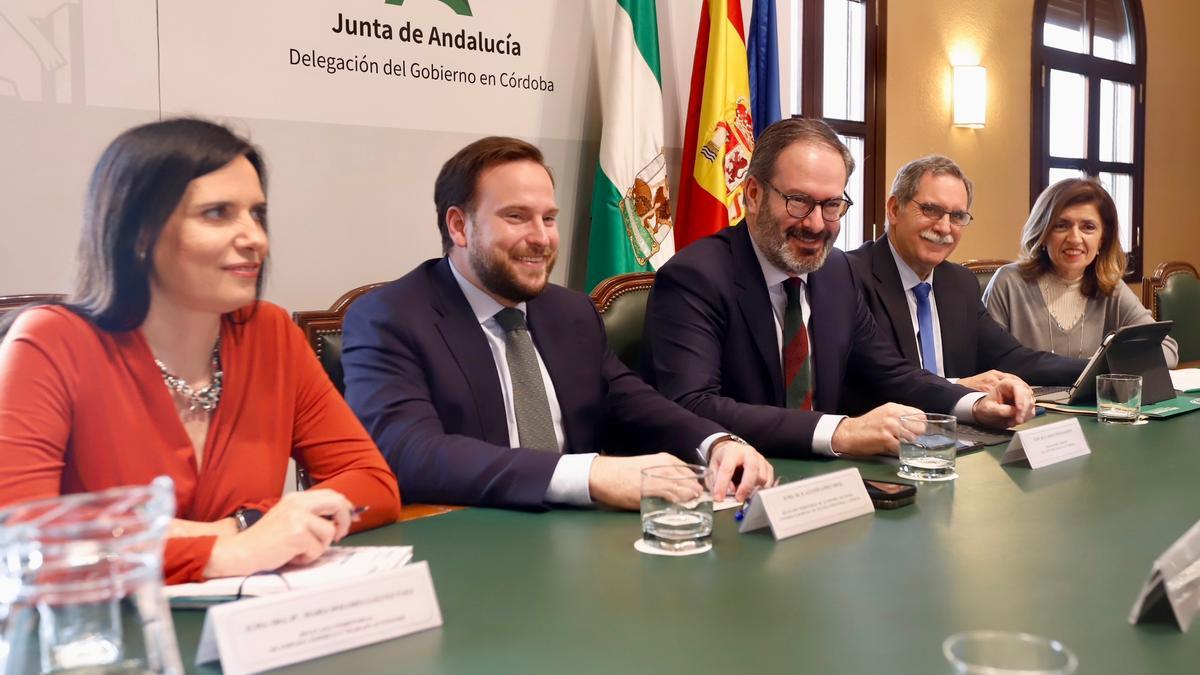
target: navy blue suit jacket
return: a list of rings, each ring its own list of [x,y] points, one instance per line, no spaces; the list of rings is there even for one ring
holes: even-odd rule
[[[785,409],[785,393],[773,312],[762,272],[744,223],[698,241],[678,253],[658,272],[647,308],[643,369],[660,391],[697,414],[712,419],[769,455],[790,457],[811,454],[813,433],[821,413],[836,413],[848,373],[866,373],[888,400],[915,406],[929,412],[948,412],[969,390],[909,365],[880,333],[858,289],[845,254],[833,248],[821,269],[808,275],[809,326],[814,385],[813,412]]]
[[[427,261],[403,277],[369,293],[351,306],[344,323],[343,360],[347,400],[386,457],[407,501],[508,507],[533,510],[548,508],[543,497],[560,456],[553,452],[511,447],[497,368],[481,327],[444,258]],[[602,322],[588,296],[549,284],[541,295],[527,302],[527,319],[532,337],[551,377],[562,413],[565,453],[617,450],[640,452],[667,450],[692,463],[698,459],[696,449],[706,436],[722,431],[719,425],[693,415],[662,397],[620,362],[608,346]]]
[[[1086,361],[1026,348],[992,318],[981,301],[978,282],[974,274],[963,266],[946,261],[936,267],[933,274],[933,287],[941,332],[943,371],[947,377],[967,377],[991,369],[1012,373],[1033,385],[1068,385],[1075,381],[1086,365]],[[847,254],[866,301],[881,332],[912,366],[920,366],[919,350],[909,308],[896,263],[886,237],[866,244]],[[886,402],[869,381],[852,378],[842,407],[856,413]]]

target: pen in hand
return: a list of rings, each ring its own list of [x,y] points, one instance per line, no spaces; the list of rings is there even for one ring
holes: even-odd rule
[[[751,504],[754,494],[752,493],[735,513],[734,516],[736,522],[741,522],[745,518],[745,514]]]
[[[756,495],[759,489],[766,489],[775,487],[780,484],[780,477],[777,475],[770,485],[766,485],[761,488],[755,488],[751,493],[751,494],[742,505],[734,514],[735,521],[740,522],[745,518],[746,512],[750,509],[753,499]]]
[[[351,521],[356,522],[361,519],[359,517],[370,509],[370,505],[366,505],[353,508],[351,511]],[[333,515],[325,515],[324,518],[328,520],[332,520],[334,519]]]

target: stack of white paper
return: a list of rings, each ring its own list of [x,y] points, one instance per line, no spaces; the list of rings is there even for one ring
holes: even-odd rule
[[[268,595],[296,589],[316,587],[327,583],[362,577],[374,573],[399,569],[413,558],[413,546],[372,546],[368,547],[331,547],[317,560],[307,565],[287,566],[275,572],[262,573],[248,577],[223,577],[197,583],[189,583],[166,586],[163,591],[168,598],[207,598]]]
[[[1169,371],[1173,386],[1176,390],[1185,391],[1200,390],[1200,368],[1189,368]]]

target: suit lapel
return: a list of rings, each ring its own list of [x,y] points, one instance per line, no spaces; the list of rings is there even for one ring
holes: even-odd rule
[[[972,297],[961,297],[944,262],[935,268],[933,285],[935,302],[940,326],[963,327],[970,326],[974,330],[974,325],[969,315],[969,308],[974,307],[978,300]],[[947,377],[964,377],[974,374],[974,363],[967,364],[961,362],[969,353],[966,337],[968,333],[966,330],[941,331],[943,370]]]
[[[526,319],[529,323],[529,330],[554,387],[554,396],[558,401],[558,409],[563,415],[563,452],[568,453],[579,446],[573,442],[587,443],[574,435],[576,431],[590,421],[577,419],[575,412],[585,407],[580,401],[584,389],[575,383],[586,382],[589,375],[598,364],[589,363],[585,366],[581,361],[580,340],[577,336],[595,328],[565,319],[563,311],[558,311],[543,293],[526,304]]]
[[[913,329],[911,314],[906,296],[895,261],[891,253],[890,246],[886,235],[875,242],[871,249],[872,272],[876,281],[874,287],[881,303],[890,320],[894,333],[902,354],[910,363],[919,364],[920,360],[917,338]]]
[[[579,389],[571,384],[583,376],[578,369],[580,352],[573,347],[579,343],[575,336],[588,328],[562,319],[561,313],[556,313],[543,294],[529,301],[526,306],[528,323],[535,346],[551,378],[554,388],[554,393],[563,416],[562,431],[564,435],[563,446],[565,452],[574,447],[571,430],[575,428],[573,420],[566,419],[571,412],[579,408],[572,402]]]
[[[485,441],[506,447],[510,445],[505,409],[495,362],[483,331],[451,271],[447,259],[443,258],[433,269],[433,283],[435,294],[434,308],[442,315],[436,326],[467,382],[476,406],[476,412]]]
[[[847,331],[834,317],[845,313],[845,307],[833,307],[831,303],[846,303],[846,296],[831,292],[824,292],[823,278],[819,269],[807,276],[807,298],[810,315],[807,319],[814,388],[813,410],[832,412],[837,410],[840,386],[839,377],[830,377],[831,373],[842,372],[835,361],[837,350],[822,349],[822,345],[834,345],[845,342]]]
[[[781,361],[781,345],[777,344],[774,314],[762,270],[751,244],[745,221],[735,228],[730,239],[733,254],[735,282],[738,288],[737,301],[744,320],[770,375],[777,405],[784,405],[785,399]]]

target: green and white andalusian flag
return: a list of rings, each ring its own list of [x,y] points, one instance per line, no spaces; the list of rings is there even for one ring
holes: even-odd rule
[[[663,109],[656,10],[654,0],[614,0],[616,6],[608,69],[601,74],[603,102],[603,131],[591,207],[591,224],[586,285],[590,289],[608,276],[637,271],[651,271],[661,266],[674,252],[664,141]]]

